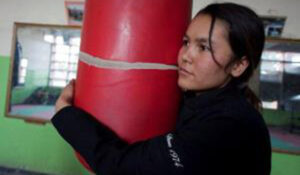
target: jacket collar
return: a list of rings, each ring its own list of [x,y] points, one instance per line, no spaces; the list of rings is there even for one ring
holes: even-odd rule
[[[223,101],[226,96],[230,96],[237,92],[239,90],[236,85],[237,84],[232,83],[228,83],[225,87],[219,89],[215,89],[204,92],[198,95],[195,95],[195,92],[186,92],[184,95],[184,106],[185,106],[195,112],[205,108],[205,107],[209,106],[214,105],[222,101]]]

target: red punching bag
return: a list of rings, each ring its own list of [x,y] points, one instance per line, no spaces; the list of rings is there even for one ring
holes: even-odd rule
[[[153,137],[168,132],[174,127],[179,105],[179,90],[177,86],[177,72],[176,68],[178,51],[181,46],[183,35],[190,21],[191,13],[192,0],[86,0],[84,20],[82,31],[78,71],[75,90],[75,105],[90,113],[99,121],[113,130],[121,138],[131,143]],[[79,160],[87,167],[83,159]]]

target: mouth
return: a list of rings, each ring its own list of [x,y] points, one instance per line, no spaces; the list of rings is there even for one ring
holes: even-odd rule
[[[187,76],[194,75],[192,73],[181,67],[180,66],[178,70],[179,74],[180,75]]]

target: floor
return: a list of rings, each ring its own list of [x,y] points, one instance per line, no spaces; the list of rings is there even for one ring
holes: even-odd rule
[[[269,127],[269,129],[271,137],[272,147],[278,150],[280,150],[298,154],[300,154],[300,133],[298,132],[290,133],[288,129],[284,128],[281,128]]]

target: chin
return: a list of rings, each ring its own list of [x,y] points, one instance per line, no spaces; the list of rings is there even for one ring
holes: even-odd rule
[[[202,91],[206,89],[207,89],[204,85],[200,84],[196,84],[192,81],[190,81],[186,79],[181,79],[179,78],[177,82],[178,85],[181,90],[185,91],[189,90],[190,91]]]
[[[183,90],[190,90],[191,88],[189,85],[189,83],[181,79],[180,80],[179,78],[177,83],[180,89]]]

